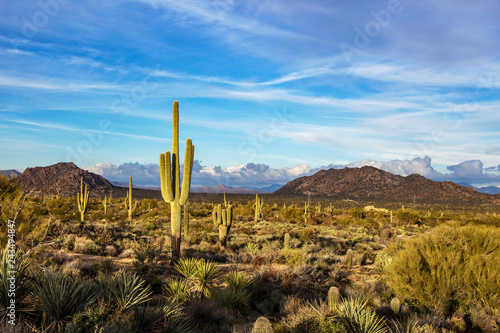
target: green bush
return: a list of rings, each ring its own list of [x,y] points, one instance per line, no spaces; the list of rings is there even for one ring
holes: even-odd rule
[[[474,299],[493,308],[498,308],[500,304],[500,234],[499,228],[474,226],[460,227],[445,226],[436,229],[432,232],[407,241],[403,244],[403,248],[395,254],[393,262],[387,268],[389,281],[398,295],[417,305],[422,305],[433,310],[445,310],[449,304],[466,304]]]

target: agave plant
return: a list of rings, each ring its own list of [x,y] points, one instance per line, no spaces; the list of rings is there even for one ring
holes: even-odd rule
[[[45,332],[57,332],[63,329],[66,322],[76,313],[81,311],[95,299],[95,287],[91,281],[81,281],[59,270],[47,270],[34,276],[33,296],[36,298],[35,307],[43,313],[42,318],[42,327]]]
[[[387,332],[387,328],[382,318],[377,316],[374,311],[366,306],[367,302],[357,299],[350,298],[350,299],[344,301],[340,306],[340,316],[345,327],[350,333],[383,333]]]
[[[103,290],[104,296],[112,304],[116,307],[118,311],[124,311],[134,306],[137,306],[150,300],[152,295],[151,286],[146,284],[146,282],[139,276],[135,274],[131,275],[122,270],[119,270],[112,279],[102,276],[99,280],[99,284]]]
[[[15,300],[16,312],[28,311],[28,305],[23,304],[23,300],[28,296],[31,290],[31,283],[27,275],[28,268],[30,264],[30,259],[22,258],[19,251],[16,251],[14,255],[9,257],[7,246],[5,250],[0,250],[0,320],[5,318],[5,317],[8,312],[7,308],[10,304],[12,297],[8,296],[11,291],[11,284],[15,284]]]
[[[199,294],[202,298],[210,296],[210,289],[213,282],[220,274],[220,268],[216,266],[213,262],[202,259],[196,259],[191,258],[187,259],[180,259],[173,267],[188,280],[191,285],[191,290],[195,293]]]

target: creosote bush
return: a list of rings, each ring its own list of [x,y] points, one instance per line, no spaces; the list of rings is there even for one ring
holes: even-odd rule
[[[434,310],[446,310],[449,305],[457,302],[464,305],[471,301],[476,300],[492,308],[500,308],[500,230],[492,227],[469,226],[461,227],[444,226],[436,229],[432,232],[407,241],[403,244],[403,248],[395,253],[393,262],[387,267],[389,282],[398,294],[416,305],[421,305]]]

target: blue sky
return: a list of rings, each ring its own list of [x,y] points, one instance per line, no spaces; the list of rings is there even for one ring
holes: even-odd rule
[[[500,25],[500,3],[496,1],[343,1],[198,1],[140,0],[118,1],[21,0],[0,2],[0,169],[20,169],[69,161],[115,180],[127,180],[130,174],[142,185],[156,185],[158,155],[171,147],[171,110],[174,99],[180,102],[180,139],[193,138],[196,163],[194,186],[224,182],[234,186],[263,186],[280,183],[325,167],[373,165],[404,175],[416,172],[438,180],[464,181],[476,185],[500,185]]]

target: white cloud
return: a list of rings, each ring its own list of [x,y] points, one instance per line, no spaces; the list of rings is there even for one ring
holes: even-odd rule
[[[303,176],[311,175],[322,169],[327,169],[331,168],[338,169],[346,167],[355,168],[366,166],[372,166],[396,175],[407,176],[411,174],[419,174],[425,177],[438,181],[446,180],[461,183],[469,183],[476,186],[500,183],[500,175],[484,172],[480,161],[467,161],[447,168],[453,173],[440,173],[431,166],[431,158],[427,156],[423,158],[418,157],[411,160],[395,160],[384,162],[380,162],[368,159],[343,165],[330,165],[313,169],[306,164],[300,164],[290,168],[272,168],[265,164],[248,163],[244,165],[226,167],[216,166],[203,166],[198,160],[194,161],[192,177],[192,184],[193,188],[201,186],[214,186],[220,184],[224,184],[228,186],[259,188],[272,185],[283,185],[290,181]],[[133,176],[133,182],[137,185],[159,187],[160,183],[159,168],[157,164],[124,163],[114,165],[107,162],[83,168],[87,170],[103,176],[109,180],[127,182],[129,176]]]

